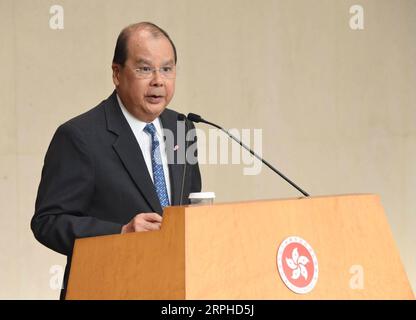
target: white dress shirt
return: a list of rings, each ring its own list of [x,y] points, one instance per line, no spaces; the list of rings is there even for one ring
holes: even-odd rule
[[[153,182],[153,173],[151,159],[151,152],[152,140],[150,135],[143,130],[148,123],[141,121],[136,118],[126,109],[118,95],[117,94],[117,99],[123,114],[131,128],[138,143],[141,149],[148,171]],[[157,118],[152,122],[156,129],[157,133],[157,137],[159,141],[159,145],[162,161],[167,191],[170,204],[171,202],[171,194],[169,172],[166,153],[162,125],[159,118]]]

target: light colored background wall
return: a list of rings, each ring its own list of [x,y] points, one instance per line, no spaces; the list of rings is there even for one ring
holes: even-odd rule
[[[177,93],[170,106],[180,111],[200,113],[226,127],[263,129],[263,155],[313,195],[352,193],[376,193],[380,195],[410,280],[416,290],[416,266],[414,246],[416,242],[416,205],[413,197],[416,186],[416,0],[392,0],[351,1],[343,0],[260,0],[192,0],[150,1],[58,0],[0,0],[0,59],[1,63],[0,82],[0,298],[58,298],[58,292],[49,288],[50,265],[66,263],[64,257],[40,245],[33,237],[29,225],[31,219],[45,151],[57,126],[70,118],[87,110],[109,95],[113,89],[110,65],[116,38],[121,28],[130,23],[144,20],[153,21],[168,31],[176,43],[179,53],[180,72],[177,82]],[[297,192],[265,168],[259,176],[242,176],[242,165],[203,165],[204,190],[216,191],[218,201],[289,197],[298,196]],[[350,6],[357,3],[363,6],[365,15],[365,30],[355,32],[349,28]],[[63,30],[50,30],[49,25],[49,7],[54,4],[63,5],[65,17]]]

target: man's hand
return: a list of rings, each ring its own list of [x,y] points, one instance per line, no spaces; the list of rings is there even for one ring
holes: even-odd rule
[[[130,222],[122,227],[121,234],[129,233],[134,232],[140,232],[147,231],[160,230],[162,218],[159,214],[155,213],[140,213],[135,216]]]

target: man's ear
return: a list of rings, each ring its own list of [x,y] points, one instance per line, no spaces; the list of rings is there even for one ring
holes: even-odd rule
[[[112,63],[112,68],[113,72],[112,74],[113,82],[116,87],[118,86],[120,82],[119,80],[121,68],[120,64]]]

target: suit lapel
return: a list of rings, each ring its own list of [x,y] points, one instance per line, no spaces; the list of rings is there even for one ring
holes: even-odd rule
[[[105,107],[107,122],[107,129],[119,136],[113,145],[114,150],[118,155],[124,166],[146,201],[153,210],[160,213],[163,211],[155,190],[154,185],[148,172],[144,158],[139,145],[127,121],[124,117],[118,103],[115,91],[114,91],[107,101]]]

